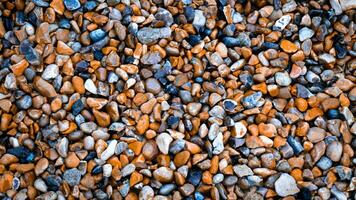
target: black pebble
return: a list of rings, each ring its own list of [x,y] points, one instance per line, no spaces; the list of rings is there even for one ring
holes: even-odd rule
[[[312,195],[309,189],[307,188],[301,188],[300,192],[297,194],[297,199],[300,200],[310,200],[312,199]]]

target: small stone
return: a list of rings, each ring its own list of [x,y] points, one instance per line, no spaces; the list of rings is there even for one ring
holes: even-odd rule
[[[68,10],[73,11],[79,9],[81,6],[80,2],[78,1],[80,0],[63,0],[63,2],[65,6]]]
[[[173,141],[172,137],[167,133],[162,133],[158,135],[156,139],[156,142],[159,149],[163,154],[168,154],[169,150],[170,143]]]
[[[193,23],[192,23],[194,27],[198,30],[199,30],[203,27],[205,26],[206,21],[206,17],[204,15],[203,11],[199,10],[195,10],[194,14],[195,12]]]
[[[284,51],[288,53],[294,53],[298,50],[297,46],[293,43],[291,41],[287,40],[285,40],[285,39],[281,41],[280,46],[283,50]]]
[[[309,129],[307,136],[309,141],[315,143],[322,141],[325,137],[326,135],[325,130],[317,127],[313,127]]]
[[[161,167],[157,169],[153,172],[153,177],[158,181],[162,183],[168,183],[172,181],[173,177],[173,171],[169,168],[165,167]]]
[[[326,150],[326,154],[332,161],[336,162],[340,161],[340,160],[342,156],[343,148],[341,143],[337,141],[333,141],[332,143],[328,145]]]
[[[282,197],[287,197],[285,196],[293,195],[299,192],[300,191],[298,187],[294,178],[288,174],[284,173],[282,173],[278,179],[276,181],[274,185],[275,185],[275,190],[278,195]]]
[[[57,65],[55,64],[52,64],[48,65],[45,69],[42,74],[42,78],[45,80],[48,80],[56,78],[59,74],[59,69]]]
[[[282,31],[280,30],[284,30],[286,26],[290,23],[291,19],[291,16],[289,15],[285,15],[283,16],[277,20],[275,24],[274,23],[274,27],[276,27],[276,29]]]
[[[31,96],[27,95],[24,95],[24,96],[20,98],[20,99],[16,101],[16,106],[18,109],[25,110],[29,109],[32,105],[32,100]]]
[[[97,88],[94,83],[91,79],[87,79],[85,82],[84,86],[86,90],[87,90],[91,93],[93,94],[97,94]]]
[[[292,81],[287,72],[277,72],[275,75],[275,79],[277,84],[281,86],[288,86],[290,85]]]
[[[332,164],[332,162],[328,157],[324,156],[322,156],[318,162],[316,164],[320,169],[325,170],[329,170],[327,169],[331,168]]]
[[[104,30],[100,29],[97,29],[91,32],[90,33],[89,35],[92,41],[95,42],[102,40],[106,35],[106,32]],[[74,0],[76,1],[78,0]]]
[[[144,55],[140,60],[143,64],[148,65],[153,65],[159,63],[162,59],[158,51],[153,51],[155,52],[149,52]]]
[[[137,32],[137,37],[141,43],[146,44],[154,43],[155,42],[159,39],[164,38],[168,38],[171,36],[171,32],[170,28],[166,27],[162,28],[156,28],[144,27]]]
[[[117,143],[117,141],[116,140],[112,140],[104,151],[101,153],[100,158],[100,159],[104,160],[108,160],[112,155],[114,155]]]
[[[134,164],[129,164],[125,166],[121,171],[123,177],[125,177],[131,174],[135,171],[136,168]]]
[[[311,37],[314,35],[314,31],[313,30],[306,27],[305,27],[299,30],[299,40],[303,42],[304,41],[307,39],[313,38]]]
[[[233,136],[236,138],[242,138],[246,135],[247,131],[247,129],[245,125],[241,122],[236,122],[233,127],[232,132]]]
[[[254,174],[252,170],[248,166],[244,164],[245,165],[237,165],[233,167],[233,169],[237,176],[241,178],[242,177],[249,176]]]
[[[79,185],[81,178],[81,174],[79,170],[75,168],[67,170],[66,170],[63,175],[63,179],[71,186]]]
[[[37,91],[41,93],[41,95],[45,96],[46,97],[54,97],[58,94],[57,93],[52,85],[53,84],[50,84],[46,81],[40,77],[38,76],[37,75],[34,79],[33,83],[34,87]]]
[[[319,55],[319,57],[318,57],[321,63],[328,64],[336,63],[334,62],[336,61],[335,57],[330,54],[326,53],[322,53],[324,54]]]
[[[253,94],[243,98],[242,101],[243,106],[248,109],[250,109],[256,107],[258,102],[261,98],[262,97],[262,93],[260,92],[255,92],[257,93],[253,93]]]

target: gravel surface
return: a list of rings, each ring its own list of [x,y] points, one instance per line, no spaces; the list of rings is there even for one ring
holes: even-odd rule
[[[260,200],[264,199],[303,200],[356,200],[356,55],[356,0],[350,0],[141,0],[0,0],[0,199],[39,199],[75,199],[178,200],[229,199]]]

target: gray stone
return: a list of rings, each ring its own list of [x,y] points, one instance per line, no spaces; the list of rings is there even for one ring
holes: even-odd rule
[[[59,69],[57,65],[55,64],[50,64],[49,66],[48,64],[42,74],[42,78],[46,80],[49,80],[54,78],[58,76],[59,74]]]
[[[205,26],[206,21],[206,17],[204,15],[203,11],[199,10],[195,10],[195,14],[194,18],[193,23],[192,23],[195,28],[199,30],[201,28]]]
[[[79,185],[81,178],[81,174],[79,170],[75,168],[67,170],[66,170],[63,175],[63,179],[71,186]]]
[[[159,63],[162,59],[158,51],[154,51],[156,52],[149,52],[144,55],[140,60],[143,64],[148,65],[153,65]]]
[[[299,40],[302,41],[306,41],[304,40],[312,38],[312,36],[313,36],[315,32],[313,30],[306,27],[303,27],[303,28],[299,30]]]
[[[20,99],[16,101],[16,104],[17,108],[22,110],[26,110],[32,106],[32,100],[31,96],[27,95],[24,95],[24,96],[20,98]]]
[[[135,165],[131,163],[131,164],[126,165],[121,171],[122,176],[125,177],[131,174],[135,171],[136,167]]]
[[[165,22],[166,27],[167,26],[171,26],[173,23],[173,17],[171,13],[167,10],[162,8],[159,8],[155,15],[154,14],[155,18],[155,19]]]
[[[165,38],[169,38],[171,35],[171,31],[169,27],[160,28],[156,28],[144,27],[137,32],[137,37],[141,43],[146,44],[157,42],[158,39]]]
[[[149,78],[145,81],[145,85],[146,91],[154,94],[158,94],[162,89],[160,83],[156,80],[158,79],[153,78]]]
[[[242,177],[249,176],[254,174],[250,167],[246,166],[248,165],[242,164],[244,165],[237,165],[233,167],[234,172],[238,175],[237,176],[241,178]]]
[[[300,191],[298,187],[297,186],[295,179],[293,177],[286,173],[282,173],[275,183],[275,190],[278,195],[282,197],[287,197],[285,196],[293,195],[299,192]]]
[[[342,14],[342,8],[338,0],[331,0],[329,1],[331,6],[334,10],[336,15],[338,15]]]
[[[286,26],[290,23],[291,19],[291,16],[289,15],[285,15],[283,16],[275,22],[274,27],[278,30],[284,30]]]
[[[275,79],[277,84],[281,86],[288,86],[290,85],[292,80],[291,79],[289,76],[290,75],[286,72],[277,72],[275,75]]]
[[[329,170],[327,169],[331,168],[332,164],[332,161],[327,157],[326,156],[322,156],[319,161],[318,161],[316,165],[321,169],[324,170]]]

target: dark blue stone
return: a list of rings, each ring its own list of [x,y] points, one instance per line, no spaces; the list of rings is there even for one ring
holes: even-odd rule
[[[335,47],[337,58],[344,58],[346,56],[347,52],[347,50],[345,46],[340,44],[341,43],[336,43],[334,47]]]
[[[61,179],[58,177],[54,175],[50,175],[46,177],[45,181],[49,191],[58,191],[61,183]]]
[[[35,153],[31,151],[28,148],[20,146],[18,147],[8,149],[7,153],[11,154],[19,158],[21,164],[22,163],[28,163],[33,162],[35,157]]]
[[[15,103],[17,108],[21,110],[26,110],[32,106],[32,100],[31,96],[27,95],[24,95],[24,96],[20,98],[20,99],[15,102],[17,103]]]
[[[125,6],[124,10],[122,12],[122,16],[131,15],[133,14],[133,9],[129,6]]]
[[[28,22],[29,22],[35,27],[39,26],[41,22],[40,20],[34,12],[30,12],[27,17]]]
[[[300,200],[310,200],[312,199],[312,195],[309,189],[304,187],[302,188],[301,188],[299,193],[297,195],[297,199]]]
[[[188,174],[187,181],[193,185],[196,186],[198,186],[201,180],[202,176],[202,172],[198,170],[194,170],[192,171]]]
[[[304,149],[302,145],[294,138],[292,136],[288,136],[287,141],[289,145],[293,148],[294,153],[298,155],[302,152],[304,151]]]
[[[8,31],[12,30],[14,26],[14,22],[11,18],[7,17],[3,17],[3,23],[6,30]],[[31,13],[33,13],[32,11]]]
[[[24,40],[20,45],[20,53],[24,55],[25,55],[26,60],[31,64],[34,65],[38,65],[40,64],[40,60],[41,58],[38,52],[33,48],[31,43],[27,40]]]
[[[72,109],[72,114],[75,116],[79,114],[80,114],[80,112],[84,109],[84,105],[80,99],[79,99],[73,104]]]
[[[1,69],[5,68],[9,68],[11,66],[11,62],[10,59],[4,59],[0,66]]]
[[[70,23],[71,22],[67,19],[64,18],[59,21],[59,26],[60,28],[69,29],[71,27]]]
[[[200,44],[198,43],[202,40],[201,39],[200,35],[190,35],[187,39],[187,41],[190,45],[194,47],[195,45]]]
[[[124,64],[130,64],[134,63],[135,59],[134,57],[130,56],[126,57],[124,60]]]
[[[309,15],[312,17],[318,16],[322,17],[322,16],[324,12],[323,10],[322,10],[313,9],[309,11]]]
[[[89,1],[85,3],[84,8],[85,10],[90,11],[94,9],[97,5],[95,1]]]
[[[167,78],[163,77],[159,78],[158,77],[159,82],[164,86],[168,84],[169,82]]]
[[[26,21],[26,18],[24,12],[20,11],[19,11],[17,12],[16,13],[16,24],[20,25],[24,25]]]
[[[167,124],[170,126],[177,125],[179,121],[179,118],[175,116],[169,116],[167,120]]]
[[[184,6],[184,14],[187,20],[187,22],[192,22],[194,19],[195,14],[195,10],[190,6],[186,6],[185,8]]]
[[[262,45],[263,48],[268,49],[274,49],[278,50],[279,49],[279,45],[276,43],[268,42],[264,42]]]
[[[101,29],[97,29],[91,32],[90,33],[89,35],[92,41],[96,42],[101,40],[102,39],[106,36],[106,32]]]
[[[73,11],[79,9],[81,6],[80,2],[77,0],[65,0],[63,1],[65,6],[68,10]]]
[[[327,114],[327,118],[330,119],[339,119],[340,118],[340,114],[339,110],[333,109],[332,110],[328,110],[326,114]]]
[[[103,171],[103,170],[102,166],[98,165],[94,167],[91,173],[95,175],[98,174],[102,173]]]
[[[213,31],[205,27],[204,27],[200,29],[200,33],[203,38],[207,36],[211,36],[210,35],[212,32]]]
[[[197,77],[195,80],[195,82],[199,83],[203,83],[203,78],[201,77]]]
[[[94,159],[97,155],[95,151],[90,151],[87,156],[86,156],[84,160],[87,161]]]
[[[102,50],[95,50],[93,51],[94,57],[95,59],[100,61],[100,59],[101,61],[104,56],[104,54],[100,51]]]
[[[171,84],[170,84],[166,86],[165,91],[167,93],[173,96],[177,96],[179,92],[176,86],[175,86]]]
[[[224,37],[222,40],[223,43],[228,47],[232,47],[239,46],[241,45],[241,41],[239,39],[232,37]]]
[[[203,194],[199,192],[195,192],[194,195],[195,200],[204,200],[204,195]]]
[[[82,72],[87,72],[87,71],[89,64],[87,61],[82,60],[80,61],[76,64],[76,66],[75,71],[79,73]]]
[[[49,3],[45,1],[41,0],[32,0],[32,1],[36,6],[43,7],[49,7]]]

